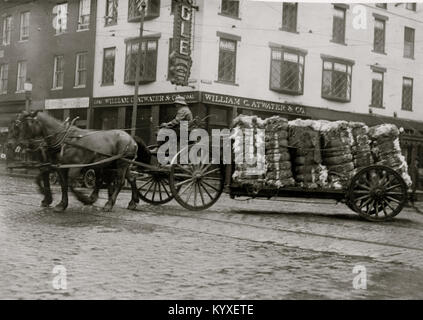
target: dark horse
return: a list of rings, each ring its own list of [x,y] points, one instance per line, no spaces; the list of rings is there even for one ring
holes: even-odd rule
[[[126,178],[131,185],[132,195],[128,208],[135,209],[139,199],[135,178],[130,171],[131,164],[121,159],[121,157],[131,160],[138,158],[138,144],[129,134],[121,130],[94,131],[81,129],[59,121],[43,112],[31,113],[23,112],[19,117],[20,140],[33,141],[42,137],[43,149],[48,155],[49,160],[54,164],[70,165],[70,168],[62,168],[58,169],[60,182],[62,189],[62,201],[55,207],[55,211],[64,211],[68,205],[68,186],[77,198],[85,204],[93,204],[98,198],[98,193],[101,186],[103,175],[96,173],[96,185],[90,197],[86,196],[74,188],[73,183],[80,173],[81,169],[80,165],[95,163],[110,157],[116,157],[113,162],[105,162],[96,167],[102,170],[113,170],[113,174],[104,175],[109,186],[109,199],[104,207],[104,211],[111,211]]]

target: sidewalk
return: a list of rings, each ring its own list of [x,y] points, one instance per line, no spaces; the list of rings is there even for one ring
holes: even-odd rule
[[[14,170],[7,169],[5,161],[0,161],[0,175],[4,175],[12,177],[18,177],[34,179],[38,174],[38,169],[12,169]]]

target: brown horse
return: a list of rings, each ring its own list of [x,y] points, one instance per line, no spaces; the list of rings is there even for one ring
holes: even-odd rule
[[[102,178],[100,174],[96,174],[97,178],[96,185],[90,197],[86,196],[74,188],[74,182],[79,175],[82,168],[78,165],[91,164],[114,156],[116,161],[106,162],[96,167],[104,170],[111,169],[116,173],[108,176],[109,198],[103,210],[110,211],[113,207],[126,178],[131,185],[132,195],[128,208],[135,209],[139,199],[135,179],[130,172],[130,164],[120,158],[133,159],[137,158],[138,145],[130,135],[124,131],[120,130],[94,131],[81,129],[63,122],[59,121],[43,112],[30,113],[24,112],[19,116],[20,140],[32,140],[42,136],[45,152],[48,153],[50,161],[54,164],[71,165],[71,168],[62,168],[58,169],[60,182],[62,189],[62,201],[55,207],[55,211],[64,211],[68,205],[68,186],[78,200],[86,204],[92,204],[97,200]]]

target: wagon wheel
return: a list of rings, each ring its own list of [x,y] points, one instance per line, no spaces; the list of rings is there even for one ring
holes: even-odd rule
[[[161,171],[144,171],[137,177],[137,181],[139,197],[144,201],[150,204],[155,205],[165,204],[173,199],[173,197],[169,183],[169,173]]]
[[[83,180],[84,186],[87,188],[93,188],[95,187],[96,177],[94,169],[89,169],[84,173]]]
[[[403,208],[407,201],[407,187],[400,174],[388,167],[375,165],[367,167],[361,170],[352,178],[349,189],[349,202],[353,210],[362,217],[370,221],[384,221],[389,220],[396,216]]]
[[[206,209],[212,206],[219,198],[223,191],[224,185],[224,166],[217,164],[174,164],[171,166],[170,179],[170,186],[176,201],[187,209],[197,211]]]

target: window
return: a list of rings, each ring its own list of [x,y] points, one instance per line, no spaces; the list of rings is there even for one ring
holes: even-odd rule
[[[344,8],[334,6],[333,24],[333,28],[332,41],[336,43],[346,44],[345,43],[345,37],[346,9]]]
[[[117,10],[118,6],[118,0],[107,0],[106,5],[105,24],[106,26],[115,25],[117,24],[118,12]]]
[[[0,94],[7,94],[8,78],[8,64],[4,64],[0,65]]]
[[[221,81],[235,83],[236,61],[236,51],[237,41],[226,39],[221,38],[219,45],[219,51],[218,74],[218,80]]]
[[[141,51],[142,55],[141,59],[140,76],[140,82],[143,83],[152,82],[156,80],[157,52],[158,43],[157,38],[153,40],[146,40],[142,41]],[[138,49],[138,40],[127,42],[126,47],[125,74],[125,83],[130,84],[135,83],[135,75],[137,59]]]
[[[296,32],[297,30],[297,3],[291,3],[285,2],[283,3],[282,22],[282,30],[288,31],[291,32]]]
[[[87,70],[87,52],[83,52],[81,53],[77,53],[76,58],[75,82],[75,87],[84,87],[86,86]]]
[[[61,55],[60,56],[56,56],[54,59],[54,65],[53,84],[53,89],[61,89],[63,88],[64,76],[64,57],[65,56]]]
[[[22,92],[25,90],[24,85],[26,80],[27,70],[27,62],[25,61],[19,61],[18,64],[17,83],[17,87],[16,91],[18,92]]]
[[[375,18],[374,33],[374,49],[373,47],[374,52],[383,53],[385,53],[385,21],[380,19]]]
[[[405,27],[404,32],[404,57],[410,58],[414,58],[414,29],[407,27]]]
[[[403,110],[412,111],[413,91],[413,79],[411,78],[403,77],[402,97],[402,108]]]
[[[387,3],[376,3],[376,7],[384,9],[387,9]]]
[[[413,11],[416,11],[416,3],[406,3],[406,9]]]
[[[303,94],[304,68],[305,52],[299,50],[279,48],[272,48],[271,53],[270,89],[280,92],[291,94]]]
[[[372,86],[371,105],[372,107],[383,108],[383,91],[384,73],[380,71],[373,70],[372,77]]]
[[[53,13],[54,17],[53,22],[53,27],[55,28],[56,34],[57,35],[64,33],[67,31],[67,24],[68,4],[66,3],[60,3],[62,4],[57,4],[53,9]]]
[[[90,21],[91,1],[92,0],[80,0],[79,3],[79,8],[78,25],[77,29],[80,30],[87,30],[89,27]]]
[[[21,41],[26,40],[29,38],[29,28],[30,12],[22,12],[20,16],[20,39]]]
[[[221,14],[226,15],[232,17],[239,17],[239,0],[222,0],[221,9]]]
[[[141,17],[141,13],[142,9],[141,4],[142,0],[129,0],[128,15],[128,21],[131,22],[137,22],[139,21]],[[145,19],[148,20],[159,17],[160,13],[160,0],[146,0],[145,3],[146,3],[145,14]]]
[[[6,16],[3,21],[2,40],[2,44],[5,45],[9,45],[11,40],[11,35],[12,21],[12,17],[10,16]]]
[[[323,56],[323,64],[322,87],[322,97],[330,100],[334,100],[344,102],[349,102],[351,99],[351,90],[352,68],[353,62],[338,58],[331,58]]]
[[[103,58],[103,63],[102,84],[104,85],[109,84],[113,84],[114,82],[114,78],[115,58],[115,49],[114,47],[112,48],[108,48],[104,49]]]

